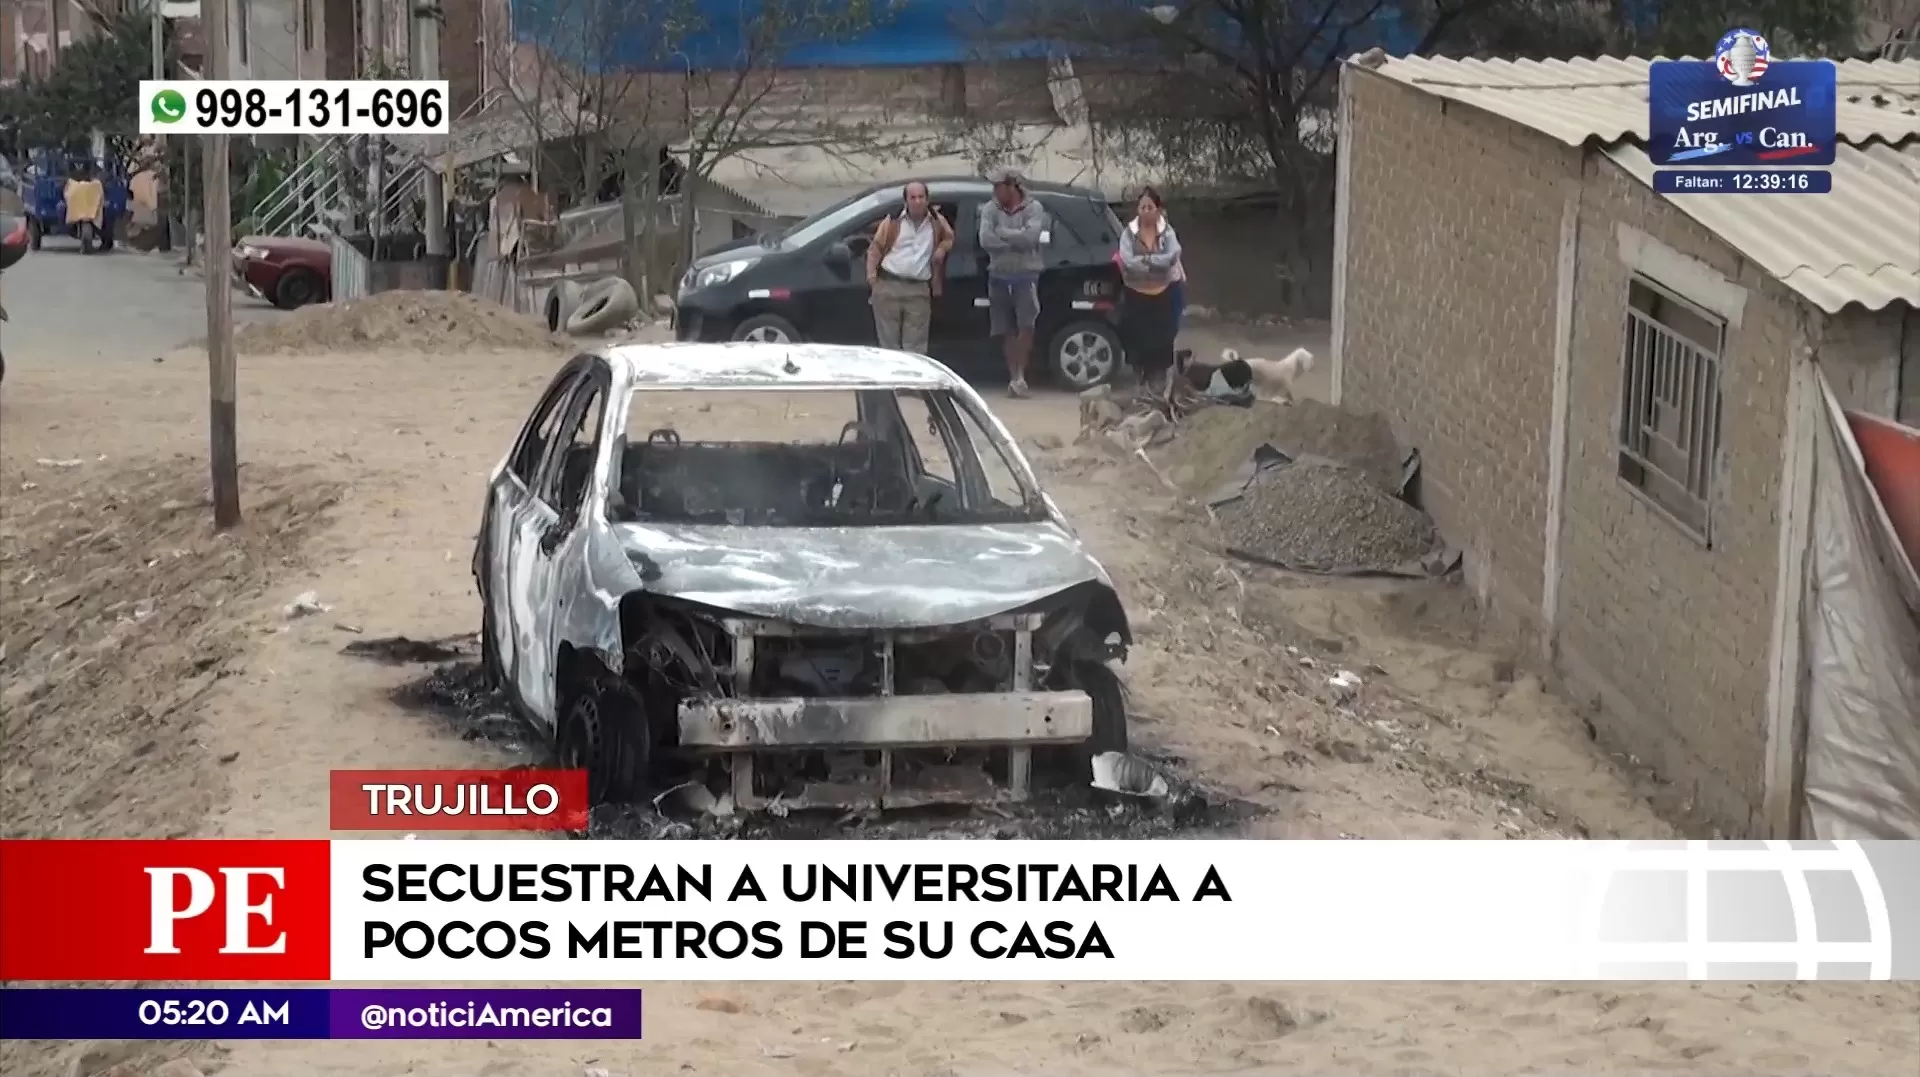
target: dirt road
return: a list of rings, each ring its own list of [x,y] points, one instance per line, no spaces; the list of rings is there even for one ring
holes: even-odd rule
[[[246,526],[233,538],[208,537],[203,492],[205,367],[197,352],[70,371],[38,366],[10,374],[0,404],[0,592],[6,604],[2,826],[6,834],[324,836],[330,768],[489,765],[528,757],[394,704],[389,693],[421,672],[342,656],[347,641],[379,636],[446,637],[476,630],[468,563],[484,477],[560,359],[560,352],[386,353],[244,356],[240,408]],[[206,1070],[247,1077],[573,1077],[592,1065],[614,1073],[925,1075],[1180,1073],[1821,1072],[1908,1077],[1920,1066],[1919,994],[1908,985],[1610,985],[830,984],[647,984],[649,1039],[628,1046],[486,1042],[179,1045],[138,1057],[190,1052]],[[1046,396],[1003,408],[1008,424],[1030,439],[1053,492],[1115,575],[1140,625],[1141,644],[1128,670],[1140,712],[1135,739],[1218,788],[1268,809],[1245,833],[1265,837],[1669,836],[1638,786],[1591,746],[1580,722],[1496,650],[1483,650],[1458,590],[1445,585],[1326,585],[1222,561],[1203,522],[1141,465],[1072,445],[1074,401]],[[113,1059],[98,1046],[9,1045],[0,1060],[8,1075],[87,1076]],[[1327,666],[1362,672],[1363,707],[1338,710],[1324,698]],[[282,607],[310,590],[327,609],[289,620]]]

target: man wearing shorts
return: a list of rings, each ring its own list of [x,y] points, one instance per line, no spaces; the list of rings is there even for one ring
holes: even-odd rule
[[[1043,241],[1048,225],[1046,212],[1039,202],[1026,195],[1020,176],[1009,168],[992,173],[993,199],[981,207],[977,243],[989,257],[988,292],[992,335],[1001,339],[1009,377],[1009,395],[1018,398],[1028,394],[1026,374],[1039,308],[1037,285],[1043,265]]]

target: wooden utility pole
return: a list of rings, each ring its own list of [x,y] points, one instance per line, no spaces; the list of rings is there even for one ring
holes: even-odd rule
[[[232,250],[228,139],[226,134],[203,134],[203,178],[206,245],[205,275],[210,389],[210,455],[215,524],[217,531],[237,526],[241,519],[236,436],[236,368],[231,311],[231,266]],[[207,59],[205,78],[214,82],[229,78],[228,0],[202,0],[202,23]]]
[[[156,178],[154,205],[159,231],[158,251],[170,252],[172,231],[168,189],[173,179],[169,172],[168,144],[164,136],[155,136],[159,164],[153,171]],[[150,14],[150,46],[151,78],[156,81],[165,80],[164,45],[164,23],[163,0],[149,0]]]

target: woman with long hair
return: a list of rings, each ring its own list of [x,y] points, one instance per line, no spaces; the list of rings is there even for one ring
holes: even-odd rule
[[[1162,198],[1151,186],[1144,188],[1137,202],[1135,222],[1121,234],[1118,254],[1125,291],[1122,300],[1120,334],[1127,359],[1149,389],[1168,390],[1175,361],[1174,347],[1177,325],[1173,286],[1182,255],[1177,236],[1164,219]]]

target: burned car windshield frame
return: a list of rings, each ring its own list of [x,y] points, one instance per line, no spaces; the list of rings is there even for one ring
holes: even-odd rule
[[[613,439],[607,454],[607,519],[612,523],[779,528],[925,526],[973,526],[1042,522],[1052,517],[1047,502],[1014,446],[979,404],[945,386],[818,385],[631,387],[609,422]],[[650,399],[673,396],[718,398],[740,393],[795,396],[811,394],[854,397],[859,417],[842,425],[838,441],[780,440],[750,428],[684,442],[671,426],[645,430],[650,420],[634,413]],[[922,453],[930,438],[941,445],[952,479],[927,466]],[[995,471],[1010,479],[1017,490],[1017,504],[996,496]],[[924,431],[900,407],[908,399],[925,404]]]

